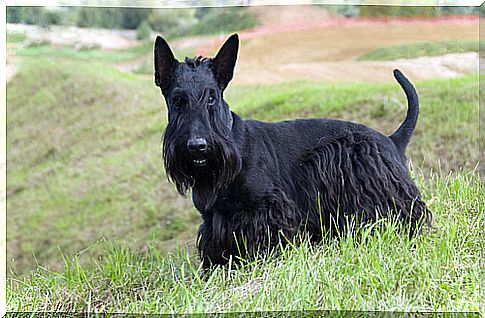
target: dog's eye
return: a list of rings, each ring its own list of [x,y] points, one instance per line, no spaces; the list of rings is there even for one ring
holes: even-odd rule
[[[175,108],[181,108],[185,106],[186,104],[186,99],[181,96],[176,96],[173,101],[173,104]]]
[[[211,96],[209,96],[207,103],[209,105],[214,105],[215,101],[215,97]]]

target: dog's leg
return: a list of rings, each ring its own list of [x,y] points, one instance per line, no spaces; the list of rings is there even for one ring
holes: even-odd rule
[[[261,204],[236,213],[223,213],[216,211],[203,215],[203,222],[199,228],[198,243],[198,249],[204,268],[208,268],[212,265],[222,265],[227,263],[231,257],[234,263],[239,263],[241,258],[250,260],[262,255],[277,251],[279,245],[283,246],[294,239],[302,223],[301,215],[295,203],[287,197],[281,189],[275,189],[257,200]]]

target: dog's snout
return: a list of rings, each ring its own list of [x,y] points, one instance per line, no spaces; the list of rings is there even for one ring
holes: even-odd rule
[[[207,150],[207,143],[206,139],[202,138],[192,138],[188,140],[187,146],[190,152],[193,153],[197,153],[202,154],[206,152]]]

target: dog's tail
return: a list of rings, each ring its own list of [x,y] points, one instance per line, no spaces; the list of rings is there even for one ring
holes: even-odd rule
[[[397,148],[404,154],[413,132],[417,122],[419,110],[418,96],[415,89],[409,80],[396,68],[393,72],[395,78],[405,92],[408,102],[408,108],[406,117],[404,121],[396,131],[389,137],[394,143]]]

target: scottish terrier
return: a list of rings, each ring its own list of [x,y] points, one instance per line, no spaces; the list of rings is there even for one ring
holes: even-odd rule
[[[168,109],[168,124],[163,136],[163,159],[168,178],[174,182],[179,193],[184,195],[191,189],[193,202],[203,221],[199,228],[197,244],[204,269],[214,264],[225,264],[230,259],[252,258],[292,239],[302,232],[315,241],[321,240],[323,233],[341,232],[349,229],[349,224],[374,222],[383,217],[394,217],[413,231],[420,225],[430,223],[431,215],[421,198],[419,190],[411,178],[406,163],[405,150],[418,120],[418,96],[413,86],[399,70],[394,70],[394,76],[406,94],[408,105],[406,118],[399,128],[389,137],[361,124],[331,119],[301,119],[279,122],[264,122],[253,120],[243,120],[230,110],[224,98],[224,92],[233,76],[239,45],[239,37],[235,34],[227,39],[214,58],[198,57],[180,62],[176,60],[167,42],[160,35],[156,39],[154,51],[155,83],[160,88]]]

